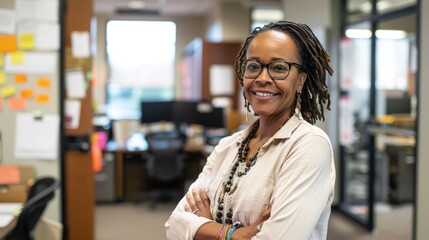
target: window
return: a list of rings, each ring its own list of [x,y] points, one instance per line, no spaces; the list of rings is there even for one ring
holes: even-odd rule
[[[108,62],[110,70],[110,74],[107,86],[107,115],[113,119],[140,119],[140,105],[141,101],[166,101],[174,99],[175,87],[175,74],[176,26],[174,22],[160,21],[132,21],[112,20],[107,23],[106,30],[106,41]]]

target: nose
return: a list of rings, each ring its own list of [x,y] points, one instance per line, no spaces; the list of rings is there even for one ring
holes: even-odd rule
[[[268,67],[266,66],[264,66],[261,71],[261,72],[257,78],[255,79],[256,81],[257,82],[265,84],[268,82],[272,82],[273,79],[271,77],[268,72]]]

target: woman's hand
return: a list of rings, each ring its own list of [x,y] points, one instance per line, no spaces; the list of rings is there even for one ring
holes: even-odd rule
[[[203,188],[199,189],[192,189],[191,192],[186,194],[186,197],[187,203],[185,206],[185,210],[189,212],[191,212],[198,216],[207,218],[208,219],[213,220],[210,210],[210,201],[208,196],[206,192]]]
[[[271,208],[270,206],[265,210],[263,211],[257,221],[248,226],[239,228],[235,231],[234,230],[233,238],[231,239],[237,240],[246,239],[246,240],[250,239],[258,233],[261,229],[263,223],[270,217]]]

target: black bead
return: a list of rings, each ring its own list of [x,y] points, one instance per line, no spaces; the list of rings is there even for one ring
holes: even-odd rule
[[[233,214],[230,210],[227,214],[228,219],[229,218],[232,218]]]
[[[232,224],[232,219],[226,219],[225,222],[227,224]]]
[[[218,223],[222,223],[222,219],[220,218],[216,218],[216,222]]]
[[[231,190],[230,187],[226,187],[225,190],[227,192],[229,192]]]
[[[217,212],[217,215],[216,215],[218,218],[222,218],[223,214],[222,212]]]

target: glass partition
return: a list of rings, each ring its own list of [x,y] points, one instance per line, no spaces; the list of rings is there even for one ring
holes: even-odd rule
[[[358,24],[347,28],[345,33],[346,37],[341,40],[340,45],[341,68],[340,85],[341,89],[340,106],[340,137],[342,161],[342,170],[341,201],[340,208],[356,220],[360,222],[364,225],[368,224],[371,203],[370,199],[369,170],[370,142],[366,131],[366,127],[370,119],[371,71],[371,32],[369,23]]]

